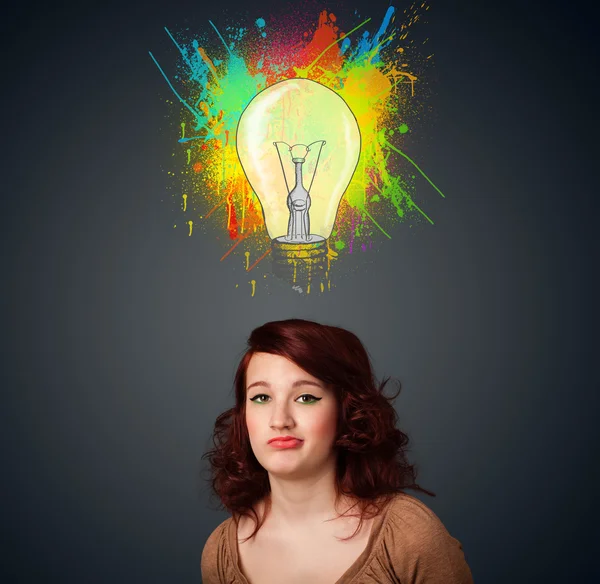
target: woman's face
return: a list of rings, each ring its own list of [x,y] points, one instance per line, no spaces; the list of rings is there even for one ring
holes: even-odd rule
[[[255,353],[251,358],[246,371],[246,422],[252,449],[258,461],[270,474],[287,478],[304,478],[324,470],[329,465],[335,465],[333,446],[335,439],[338,407],[333,391],[322,382],[309,374],[291,361],[283,357],[266,353]],[[279,436],[292,436],[302,441],[289,448],[280,448],[268,441]]]

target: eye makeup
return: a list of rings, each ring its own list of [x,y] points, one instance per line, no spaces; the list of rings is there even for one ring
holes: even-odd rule
[[[323,398],[318,398],[311,394],[303,394],[297,399],[305,398],[309,398],[309,401],[305,401],[299,402],[305,405],[313,405],[319,402]],[[258,394],[249,400],[258,404],[264,404],[268,402],[266,402],[259,398],[271,398],[265,394]]]

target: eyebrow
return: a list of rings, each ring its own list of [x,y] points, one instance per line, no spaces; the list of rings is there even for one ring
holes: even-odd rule
[[[293,390],[298,387],[308,385],[317,387],[324,390],[325,388],[321,383],[310,380],[296,380],[292,385]],[[256,386],[270,388],[270,384],[264,381],[258,381],[249,385],[246,389],[248,392],[251,388]]]

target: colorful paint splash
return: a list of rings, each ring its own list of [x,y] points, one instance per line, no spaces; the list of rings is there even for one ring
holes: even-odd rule
[[[415,203],[414,196],[417,181],[442,194],[416,163],[402,149],[407,136],[417,131],[423,105],[418,92],[423,86],[421,77],[432,55],[426,55],[409,34],[430,7],[419,2],[401,12],[390,6],[379,21],[356,14],[336,14],[322,9],[309,24],[305,14],[290,14],[288,18],[256,17],[244,26],[230,24],[221,30],[210,20],[205,32],[195,35],[185,31],[174,33],[165,29],[181,56],[176,73],[169,77],[151,52],[150,55],[172,91],[177,137],[173,175],[179,177],[173,189],[182,209],[182,222],[192,235],[194,226],[213,231],[224,244],[223,261],[239,261],[249,273],[242,283],[255,295],[258,282],[270,275],[269,264],[265,261],[271,250],[259,201],[246,179],[236,153],[236,128],[242,112],[257,93],[276,82],[292,78],[307,78],[317,81],[335,91],[345,100],[357,119],[362,137],[361,155],[355,174],[340,204],[334,229],[328,241],[329,268],[326,281],[312,287],[322,292],[331,289],[331,264],[342,254],[353,255],[370,252],[379,242],[391,239],[396,222],[433,220]]]

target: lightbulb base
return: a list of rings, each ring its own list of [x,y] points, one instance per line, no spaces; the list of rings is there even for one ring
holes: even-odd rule
[[[311,240],[298,242],[288,241],[284,235],[272,240],[272,268],[274,275],[292,283],[305,284],[315,278],[322,278],[327,270],[327,256],[328,250],[327,241],[324,237],[314,234],[310,234]]]

